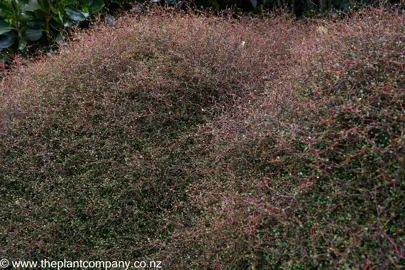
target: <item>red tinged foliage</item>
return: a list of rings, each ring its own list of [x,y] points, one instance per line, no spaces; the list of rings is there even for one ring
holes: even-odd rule
[[[405,180],[405,76],[403,71],[405,35],[404,16],[379,10],[364,10],[348,19],[337,21],[317,20],[296,22],[286,17],[241,18],[237,20],[206,15],[181,14],[158,10],[146,15],[129,16],[115,22],[115,28],[102,27],[78,35],[78,40],[55,56],[32,63],[21,63],[3,82],[0,110],[0,189],[2,196],[0,208],[2,237],[0,255],[12,259],[45,258],[81,260],[161,260],[167,269],[301,269],[324,268],[339,269],[400,268],[405,265],[405,214],[404,208]]]

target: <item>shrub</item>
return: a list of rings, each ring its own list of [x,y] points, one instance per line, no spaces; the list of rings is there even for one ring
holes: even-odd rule
[[[272,81],[264,94],[222,116],[205,126],[200,132],[201,140],[206,141],[209,133],[211,143],[206,150],[209,154],[199,166],[199,175],[204,178],[189,188],[193,203],[201,212],[196,226],[178,234],[176,239],[183,242],[188,251],[183,250],[176,255],[183,259],[182,254],[191,254],[190,247],[196,247],[194,254],[186,263],[194,263],[200,267],[237,268],[255,267],[261,269],[290,268],[337,268],[342,269],[380,266],[384,268],[399,267],[404,264],[404,206],[404,129],[404,40],[403,17],[372,10],[363,12],[348,20],[333,24],[323,21],[308,25],[310,31],[301,42],[289,47],[290,51],[299,62],[277,79]]]
[[[64,40],[63,32],[66,30],[76,26],[88,19],[90,15],[94,15],[100,12],[105,6],[106,3],[108,7],[111,5],[110,1],[98,0],[62,0],[58,1],[42,0],[2,0],[0,3],[0,50],[2,58],[6,59],[7,54],[18,51],[26,52],[27,45],[33,46],[40,49],[54,44],[55,42],[60,43]]]
[[[1,94],[0,169],[2,202],[0,227],[3,232],[0,255],[11,259],[126,260],[145,259],[162,260],[167,268],[271,269],[276,268],[334,268],[401,267],[404,263],[404,166],[404,133],[403,16],[372,9],[337,23],[320,20],[299,23],[283,17],[229,19],[203,15],[183,14],[154,9],[150,14],[121,18],[114,29],[103,27],[79,35],[80,39],[58,55],[33,63],[23,63],[2,82],[5,89]]]

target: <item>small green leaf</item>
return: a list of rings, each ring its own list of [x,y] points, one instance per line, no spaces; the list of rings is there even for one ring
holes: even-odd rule
[[[58,15],[56,19],[58,21],[59,19],[59,23],[62,24],[63,24],[63,14],[60,12],[58,12],[57,15]]]
[[[58,14],[59,12],[60,11],[51,4],[50,9],[51,7],[51,11],[55,14]]]
[[[0,21],[0,35],[8,32],[14,29],[12,26],[3,21]]]
[[[88,1],[89,9],[90,13],[94,13],[99,12],[102,8],[103,10],[104,5],[104,1],[102,0],[90,0]]]
[[[10,1],[0,1],[0,9],[10,10],[12,9],[12,5]]]
[[[35,29],[41,29],[45,28],[45,22],[41,20],[31,20],[27,22],[27,25],[32,28]]]
[[[13,39],[11,34],[9,32],[8,34],[2,35],[0,35],[0,50],[7,48],[14,44],[14,39]]]
[[[21,37],[19,41],[18,51],[19,50],[24,50],[27,45],[27,40]]]
[[[16,0],[11,0],[12,6],[15,11],[18,11],[19,9],[19,2]]]
[[[0,17],[3,18],[10,18],[12,15],[13,14],[9,11],[11,10],[5,7],[2,7],[0,4]]]
[[[28,3],[28,7],[27,5],[24,9],[27,11],[31,11],[40,10],[42,8],[40,4],[39,4],[37,0],[29,0]]]
[[[23,37],[27,40],[31,41],[35,41],[41,38],[42,36],[42,29],[35,29],[29,28],[23,33]]]
[[[34,18],[34,17],[31,13],[33,12],[23,11],[19,14],[18,20],[19,19],[20,22],[24,22],[30,20]]]
[[[66,14],[71,20],[76,21],[84,21],[88,15],[88,14],[81,11],[77,9],[68,7],[67,9],[66,7]]]
[[[69,28],[72,27],[73,24],[72,23],[70,20],[65,20],[63,24],[63,25],[65,28]]]
[[[29,0],[18,0],[20,1],[20,5],[23,10],[25,10],[28,6],[29,8]]]

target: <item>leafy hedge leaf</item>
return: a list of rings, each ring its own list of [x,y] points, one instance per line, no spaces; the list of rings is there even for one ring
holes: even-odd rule
[[[7,33],[9,34],[0,35],[0,50],[10,47],[12,44],[13,46],[14,40],[12,36],[11,33]]]
[[[88,1],[89,7],[90,14],[91,13],[95,13],[101,10],[105,5],[103,0],[90,0]]]
[[[0,3],[0,18],[11,18],[9,17],[13,14],[9,11],[11,10],[7,8]]]
[[[31,11],[40,10],[42,8],[40,4],[39,4],[37,0],[29,0],[28,4],[25,8],[26,11]]]
[[[32,21],[28,21],[27,24],[30,27],[34,29],[41,29],[45,28],[45,22],[41,20],[30,20]]]
[[[19,50],[24,50],[27,45],[27,40],[22,37],[21,37],[19,41],[18,51]]]
[[[41,38],[42,36],[42,29],[35,29],[29,28],[23,33],[23,37],[27,40],[31,41],[35,41]]]
[[[77,9],[68,7],[67,9],[66,7],[66,14],[71,20],[76,21],[84,21],[88,15],[88,14],[81,11]]]
[[[19,14],[18,18],[20,22],[25,22],[29,20],[32,20],[34,17],[32,13],[33,12],[28,11],[24,11]]]
[[[0,35],[1,35],[10,31],[14,28],[13,27],[4,21],[0,21]]]
[[[65,20],[63,23],[63,25],[65,28],[69,28],[72,27],[73,23],[69,20]]]

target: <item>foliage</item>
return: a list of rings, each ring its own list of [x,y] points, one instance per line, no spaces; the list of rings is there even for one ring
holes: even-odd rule
[[[52,40],[61,41],[63,38],[60,31],[65,28],[69,28],[83,21],[91,14],[95,14],[104,8],[104,0],[62,0],[58,1],[54,0],[0,0],[0,51],[14,46],[20,50],[24,50],[29,42],[36,42],[45,45],[49,45]]]
[[[0,212],[1,218],[0,258],[39,260],[45,258],[73,260],[162,260],[166,269],[340,269],[403,268],[405,264],[405,209],[403,204],[405,191],[405,137],[404,16],[399,11],[388,12],[378,9],[363,10],[349,18],[335,22],[323,19],[297,22],[286,16],[270,15],[262,19],[245,17],[237,19],[170,12],[157,8],[146,14],[129,16],[116,21],[116,28],[100,26],[79,36],[78,40],[54,56],[30,64],[22,60],[2,83],[0,99]]]

